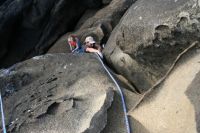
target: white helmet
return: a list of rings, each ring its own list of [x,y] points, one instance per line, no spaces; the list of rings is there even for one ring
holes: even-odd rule
[[[88,43],[92,44],[96,43],[93,37],[89,36],[87,38],[86,36],[85,43]]]

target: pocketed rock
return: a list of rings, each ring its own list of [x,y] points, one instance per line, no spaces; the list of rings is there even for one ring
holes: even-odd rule
[[[103,129],[107,123],[107,109],[110,107],[113,100],[113,93],[114,85],[100,64],[95,55],[91,54],[80,55],[64,54],[48,54],[41,56],[37,56],[24,62],[17,64],[10,68],[0,71],[0,87],[2,92],[7,128],[8,132],[17,133],[25,133],[29,132],[34,133],[39,133],[44,132],[53,133],[57,132],[62,133],[97,133],[103,130]]]
[[[189,0],[139,0],[134,3],[125,14],[120,22],[116,27],[109,38],[109,39],[103,52],[108,63],[120,74],[127,78],[138,91],[138,92],[142,93],[146,91],[150,88],[165,75],[179,54],[190,45],[195,41],[200,41],[200,36],[199,32],[200,28],[199,17],[199,1]]]

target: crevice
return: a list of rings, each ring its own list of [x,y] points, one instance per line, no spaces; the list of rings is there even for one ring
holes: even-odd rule
[[[55,103],[57,102],[54,103],[48,107],[47,112],[46,113],[51,115],[55,115],[59,106],[59,103]]]

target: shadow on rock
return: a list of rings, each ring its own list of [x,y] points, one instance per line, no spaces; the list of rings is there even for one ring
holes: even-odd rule
[[[200,102],[199,98],[200,94],[200,71],[195,77],[195,78],[190,85],[185,93],[188,97],[189,98],[191,103],[193,104],[195,112],[196,124],[198,133],[200,132]]]

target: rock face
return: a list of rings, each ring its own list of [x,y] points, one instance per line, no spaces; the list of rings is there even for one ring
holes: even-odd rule
[[[135,0],[113,0],[111,1],[103,1],[104,4],[110,3],[108,5],[101,9],[97,10],[87,10],[83,16],[81,18],[76,26],[75,31],[72,33],[68,33],[64,35],[49,49],[48,53],[55,53],[66,52],[70,52],[67,43],[67,39],[69,34],[76,34],[83,43],[85,39],[88,36],[93,36],[97,42],[98,43],[105,43],[110,35],[110,34],[121,18],[126,10],[128,9]]]
[[[200,55],[200,49],[196,49],[191,51],[184,56],[183,56],[167,79],[160,85],[153,90],[150,94],[148,94],[135,110],[129,113],[134,119],[133,123],[134,125],[133,130],[134,128],[134,133],[200,133],[200,100],[199,102],[200,96],[200,61],[199,63]]]
[[[94,55],[83,55],[61,54],[53,55],[49,54],[44,56],[38,56],[24,62],[18,64],[6,70],[1,70],[0,75],[0,86],[3,95],[6,123],[9,132],[18,133],[25,133],[29,132],[34,133],[39,133],[44,132],[53,133],[57,132],[62,133],[98,133],[105,127],[107,119],[107,110],[110,106],[113,99],[113,92],[114,86],[102,67]]]
[[[179,54],[190,45],[195,41],[199,41],[200,37],[199,30],[200,30],[199,15],[199,1],[189,0],[164,0],[166,1],[158,0],[139,0],[132,5],[112,33],[108,41],[104,50],[104,54],[107,60],[112,67],[120,74],[127,78],[137,90],[141,93],[149,89],[150,88],[165,75]]]
[[[83,0],[85,1],[79,0],[5,0],[0,2],[0,45],[0,63],[1,61],[0,67],[6,67],[20,61],[33,56],[44,53],[56,40],[59,37],[63,34],[73,29],[81,16],[87,8],[96,8],[103,4],[101,0]]]

